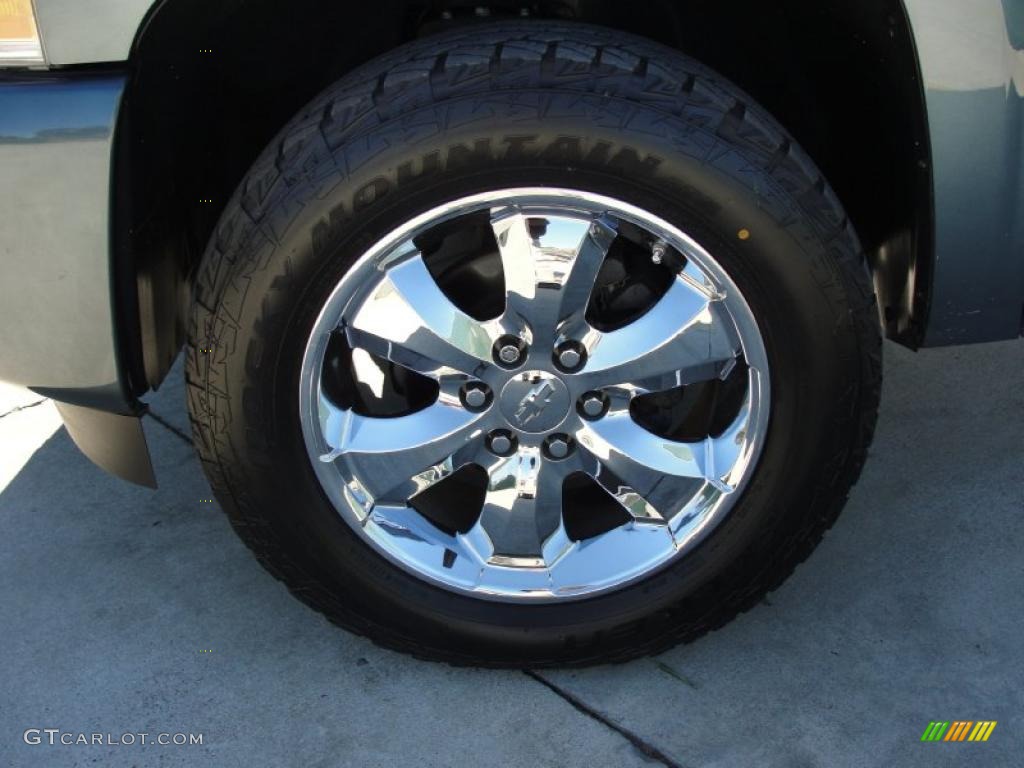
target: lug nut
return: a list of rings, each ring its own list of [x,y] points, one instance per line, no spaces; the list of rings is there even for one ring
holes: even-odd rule
[[[575,368],[579,363],[581,359],[579,352],[573,349],[567,349],[559,352],[559,361],[562,366],[567,369]]]
[[[526,345],[521,338],[513,336],[502,336],[495,344],[493,350],[494,357],[498,363],[504,367],[509,368],[515,367],[521,362],[525,355]]]
[[[549,458],[557,460],[566,458],[570,453],[573,448],[571,438],[565,435],[558,434],[550,437],[545,441],[544,446],[545,451]]]
[[[496,430],[488,436],[487,443],[489,450],[493,453],[499,456],[510,456],[514,449],[514,437],[506,431],[502,430]]]
[[[490,392],[487,386],[481,383],[472,383],[464,386],[460,394],[464,406],[470,409],[481,409],[487,404],[490,397]]]
[[[584,416],[595,420],[604,414],[606,406],[606,399],[599,393],[595,392],[591,392],[583,395],[580,401],[580,407],[581,411]]]
[[[585,357],[585,351],[580,343],[574,342],[566,342],[556,350],[555,359],[559,367],[564,371],[571,372],[579,369],[583,364]]]
[[[519,351],[517,347],[512,345],[504,345],[499,352],[499,356],[502,361],[509,364],[513,364],[517,362],[519,358]]]

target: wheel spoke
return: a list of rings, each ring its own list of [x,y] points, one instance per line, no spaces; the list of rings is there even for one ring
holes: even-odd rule
[[[708,480],[705,474],[708,463],[706,442],[684,443],[662,439],[637,425],[626,411],[615,411],[600,421],[589,424],[577,433],[577,439],[584,455],[583,469],[622,506],[631,517],[640,522],[661,524],[670,519],[676,507]]]
[[[615,222],[605,217],[600,217],[593,221],[579,246],[571,269],[562,286],[558,326],[573,325],[582,325],[595,283],[608,251],[617,234]]]
[[[323,397],[321,408],[332,412],[325,421],[323,432],[331,450],[320,458],[324,462],[344,461],[356,479],[360,490],[369,497],[366,504],[377,502],[403,502],[430,487],[469,463],[476,448],[476,440],[483,431],[474,424],[480,417],[450,402],[442,401],[410,415],[391,418],[374,418],[332,408]]]
[[[707,440],[707,449],[708,463],[706,468],[709,481],[722,491],[730,491],[738,486],[743,473],[742,469],[747,465],[752,447],[745,434],[750,422],[753,397],[760,396],[757,375],[752,372],[748,374],[748,391],[745,399],[732,423],[720,434]]]
[[[551,588],[554,594],[567,596],[586,592],[589,585],[602,578],[609,563],[613,563],[617,579],[620,583],[639,576],[664,557],[665,552],[675,552],[675,545],[670,528],[664,525],[647,525],[631,522],[577,543],[550,569]]]
[[[490,362],[492,346],[499,333],[486,323],[482,323],[467,315],[452,303],[437,285],[418,252],[387,270],[385,276],[365,301],[346,329],[349,343],[425,375],[438,378],[457,372],[469,375],[478,375],[482,367]]]
[[[468,588],[474,588],[478,583],[485,561],[468,538],[458,533],[451,535],[439,529],[410,506],[376,506],[365,522],[363,529],[369,536],[378,540],[389,550],[395,551],[408,561],[416,562],[426,569],[443,572],[447,579]]]
[[[545,347],[553,343],[559,326],[584,315],[597,276],[609,247],[616,235],[615,225],[610,219],[599,217],[593,220],[556,216],[528,215],[513,207],[496,211],[492,216],[492,224],[502,260],[506,290],[506,309],[504,325],[509,328],[528,324],[535,344]]]
[[[706,296],[683,280],[677,278],[663,297],[646,313],[628,326],[606,333],[593,332],[585,342],[591,353],[581,376],[589,389],[628,383],[638,391],[659,391],[724,375],[734,363],[739,351],[739,345],[720,305],[720,299]]]
[[[488,486],[477,528],[485,534],[494,556],[514,558],[532,558],[541,563],[545,555],[545,544],[561,527],[563,470],[559,465],[543,460],[538,449],[524,449],[513,455],[495,462],[490,468]]]
[[[597,482],[623,509],[634,521],[653,524],[667,524],[666,514],[654,506],[637,490],[620,479],[607,467],[599,463],[593,472],[592,476]],[[645,492],[649,495],[653,495],[653,490],[664,484],[664,475],[659,482],[647,488]]]

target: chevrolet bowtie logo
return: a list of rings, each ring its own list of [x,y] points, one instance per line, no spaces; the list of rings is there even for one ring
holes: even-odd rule
[[[545,380],[534,386],[521,401],[514,415],[515,420],[524,427],[541,414],[550,402],[556,390],[551,381]]]

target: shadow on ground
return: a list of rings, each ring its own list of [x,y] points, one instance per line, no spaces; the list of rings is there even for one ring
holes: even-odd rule
[[[522,673],[450,669],[393,654],[332,627],[261,570],[221,516],[189,446],[168,428],[148,419],[147,429],[161,486],[155,493],[119,482],[92,468],[60,430],[39,449],[0,495],[0,624],[6,644],[0,674],[0,764],[23,765],[461,765],[616,766],[653,763],[619,734]],[[868,467],[839,523],[808,562],[760,607],[694,644],[627,665],[545,673],[545,679],[682,766],[1017,765],[1024,742],[1024,554],[1024,342],[913,354],[888,345],[883,414]],[[202,746],[30,746],[21,739],[27,728],[58,728],[69,733],[203,733]],[[986,744],[921,744],[920,735],[933,719],[999,721]],[[180,385],[173,381],[153,400],[154,411],[174,428],[187,429]]]

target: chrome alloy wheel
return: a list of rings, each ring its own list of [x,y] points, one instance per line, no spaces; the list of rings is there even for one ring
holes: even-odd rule
[[[766,351],[751,309],[722,267],[695,241],[665,221],[624,202],[575,190],[521,187],[458,199],[411,220],[369,249],[335,287],[315,323],[303,357],[299,403],[304,440],[323,490],[345,521],[377,551],[412,574],[450,590],[507,602],[564,600],[617,588],[685,555],[723,519],[749,479],[766,436],[770,399]],[[482,216],[492,235],[504,297],[498,315],[481,319],[466,312],[442,289],[421,248],[426,233],[451,230]],[[630,248],[641,247],[665,279],[649,306],[613,326],[592,320],[595,287],[610,252],[627,239]],[[412,411],[377,416],[345,401],[327,381],[333,339],[348,347],[357,387],[379,389],[384,364],[431,382],[431,396]],[[740,393],[724,421],[688,439],[652,427],[648,414],[673,393],[728,380],[739,381]],[[417,501],[471,467],[482,478],[479,496],[460,494],[476,508],[459,524],[438,522],[419,508]],[[597,487],[623,516],[612,525],[582,535],[568,519],[566,498],[581,480]]]

